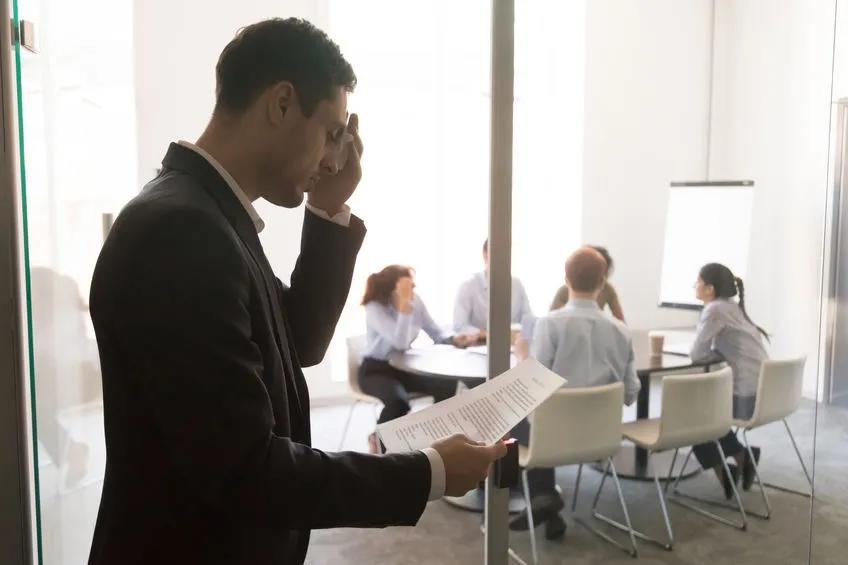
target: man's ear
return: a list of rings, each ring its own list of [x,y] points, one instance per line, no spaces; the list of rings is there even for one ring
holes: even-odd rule
[[[280,125],[286,119],[292,115],[292,111],[299,107],[297,96],[294,86],[289,81],[282,81],[269,88],[266,102],[268,118],[273,125]]]

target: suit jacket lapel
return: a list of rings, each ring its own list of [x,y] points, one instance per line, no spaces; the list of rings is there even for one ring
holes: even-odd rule
[[[287,393],[299,416],[295,421],[302,427],[306,412],[301,403],[296,381],[298,377],[294,367],[285,324],[276,286],[276,278],[264,252],[255,226],[248,214],[227,183],[206,159],[191,149],[172,143],[163,161],[164,167],[183,171],[197,178],[219,205],[223,213],[247,248],[262,274],[263,283],[270,306],[275,336],[287,374],[283,377]]]

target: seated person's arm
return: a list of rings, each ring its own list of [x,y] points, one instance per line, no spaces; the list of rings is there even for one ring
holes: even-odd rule
[[[641,383],[638,377],[635,367],[635,356],[632,345],[632,341],[629,344],[629,360],[626,367],[623,381],[624,387],[624,401],[627,406],[631,405],[637,398],[641,387]]]
[[[623,322],[625,322],[623,311],[617,292],[611,285],[608,286],[609,292],[609,296],[610,300],[609,304],[612,315],[616,318]]]
[[[719,354],[713,350],[714,339],[719,333],[723,327],[723,324],[713,309],[705,308],[696,329],[695,339],[690,348],[690,358],[697,363],[702,363],[714,360],[718,360],[721,358]]]
[[[537,322],[534,331],[532,342],[530,346],[530,355],[536,359],[543,365],[549,369],[552,367],[556,351],[556,342],[548,319],[544,318],[540,318]]]
[[[398,316],[395,320],[383,305],[376,301],[371,301],[365,305],[367,327],[373,330],[382,338],[390,342],[393,348],[402,351],[408,349],[418,333],[413,331],[412,323],[413,313],[398,312]]]

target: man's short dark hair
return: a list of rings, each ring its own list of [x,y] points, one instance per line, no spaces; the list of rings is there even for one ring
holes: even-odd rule
[[[238,113],[247,109],[265,89],[279,82],[286,81],[291,82],[295,89],[304,115],[310,117],[320,101],[333,99],[336,89],[342,87],[349,92],[356,86],[356,77],[351,66],[344,58],[338,46],[322,31],[306,20],[295,18],[281,19],[277,18],[259,22],[241,29],[236,36],[222,51],[216,67],[216,103],[215,112],[231,112]]]

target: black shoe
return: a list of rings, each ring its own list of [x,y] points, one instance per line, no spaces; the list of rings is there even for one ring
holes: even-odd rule
[[[557,494],[546,494],[536,496],[531,499],[531,505],[533,514],[534,526],[538,526],[558,516],[558,512],[564,508],[564,503],[561,497]],[[529,529],[527,511],[525,510],[510,522],[510,530],[515,531],[525,531]]]
[[[724,491],[725,499],[730,500],[733,496],[733,488],[731,483],[725,471],[722,474],[722,483]],[[734,484],[739,482],[739,470],[737,466],[733,464],[728,464],[730,471],[731,476]]]
[[[759,447],[751,447],[751,452],[753,452],[754,462],[751,462],[750,454],[746,448],[745,455],[746,455],[742,478],[742,490],[749,491],[755,479],[755,474],[754,461],[758,465],[761,451]]]
[[[557,514],[551,519],[545,523],[545,538],[548,540],[561,540],[565,537],[567,529],[567,525],[560,515]]]

